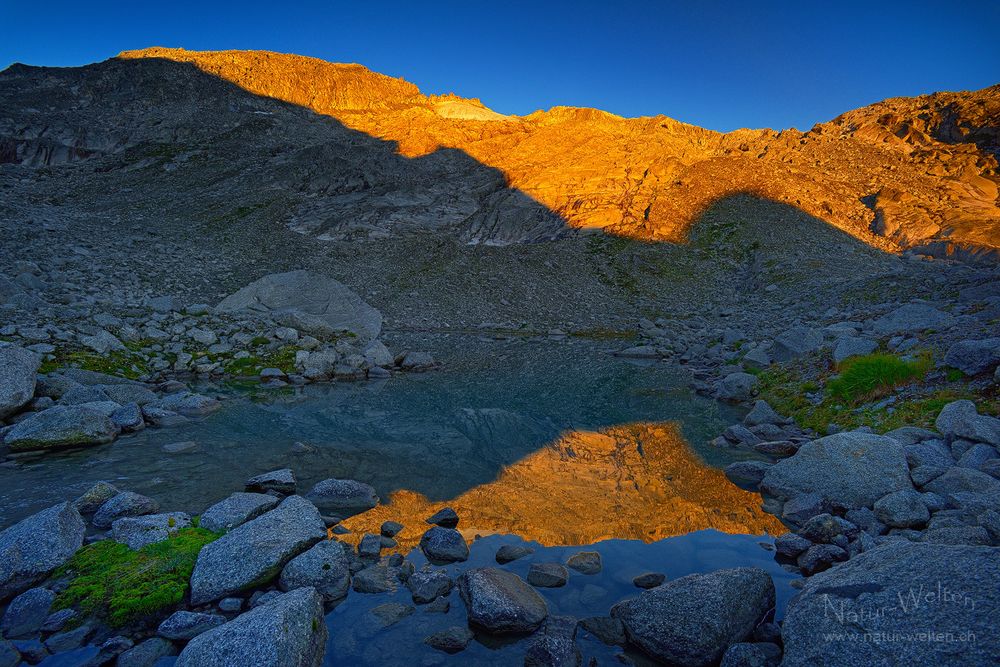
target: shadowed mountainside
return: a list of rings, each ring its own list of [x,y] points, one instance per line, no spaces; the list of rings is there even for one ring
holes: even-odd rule
[[[915,247],[940,254],[956,249],[994,254],[1000,243],[997,156],[1000,151],[1000,85],[977,91],[892,99],[849,112],[806,131],[740,130],[723,134],[681,123],[663,116],[629,119],[592,109],[560,107],[522,117],[497,115],[477,100],[451,96],[424,96],[414,84],[369,71],[361,65],[332,64],[313,58],[257,51],[192,52],[181,49],[154,48],[121,53],[120,59],[164,58],[189,63],[257,94],[291,102],[337,118],[350,127],[398,143],[400,153],[411,157],[430,154],[441,147],[459,148],[478,161],[501,170],[508,185],[528,194],[562,217],[572,227],[598,227],[623,236],[676,241],[684,238],[692,221],[714,201],[740,191],[793,205],[883,249]]]

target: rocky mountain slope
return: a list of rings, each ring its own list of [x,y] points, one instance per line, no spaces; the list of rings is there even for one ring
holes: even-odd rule
[[[463,242],[497,245],[552,239],[579,228],[601,228],[616,235],[673,242],[686,239],[691,226],[713,203],[732,194],[749,193],[796,207],[882,249],[915,248],[930,254],[995,255],[1000,244],[997,155],[1000,147],[1000,85],[978,91],[892,99],[850,112],[806,131],[740,130],[723,135],[661,116],[629,119],[592,109],[559,107],[521,117],[496,114],[477,100],[423,95],[415,85],[353,65],[327,63],[313,58],[256,51],[197,52],[152,47],[87,67],[63,69],[12,66],[0,76],[0,162],[49,167],[76,161],[92,164],[101,190],[139,187],[147,200],[158,198],[148,180],[199,189],[190,200],[192,210],[223,206],[217,200],[250,200],[243,213],[270,206],[291,229],[323,239],[394,236],[407,231],[446,231]]]
[[[121,58],[162,58],[189,63],[257,94],[285,100],[340,119],[347,126],[397,143],[403,156],[426,156],[441,148],[459,148],[483,164],[499,169],[507,182],[553,210],[572,227],[601,227],[620,235],[679,241],[699,214],[715,200],[737,192],[750,192],[798,207],[880,247],[928,246],[932,252],[960,248],[989,252],[1000,244],[997,156],[1000,151],[1000,86],[964,93],[941,93],[913,98],[896,98],[853,111],[806,131],[739,130],[724,135],[662,117],[626,119],[597,110],[560,107],[522,117],[506,117],[486,109],[478,100],[422,95],[413,84],[374,73],[358,65],[338,65],[304,57],[262,52],[197,52],[158,48],[122,53]]]

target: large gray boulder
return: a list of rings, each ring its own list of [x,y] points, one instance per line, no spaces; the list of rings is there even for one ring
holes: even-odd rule
[[[955,343],[948,350],[944,358],[944,364],[958,369],[970,376],[990,371],[1000,364],[1000,337],[978,340],[966,340]]]
[[[877,343],[870,339],[858,337],[845,337],[837,340],[833,350],[832,356],[835,363],[839,364],[850,357],[867,355],[875,351],[878,347]]]
[[[666,583],[614,606],[610,615],[621,620],[630,641],[652,657],[668,664],[705,666],[717,664],[729,646],[747,639],[762,618],[775,604],[775,587],[769,575],[760,568],[736,568],[705,574],[693,574]]]
[[[963,399],[947,404],[940,412],[935,422],[936,429],[950,440],[958,438],[987,443],[1000,448],[1000,420],[986,415],[979,415],[975,404],[971,400]]]
[[[750,400],[755,395],[757,386],[759,382],[757,377],[747,373],[737,372],[728,375],[720,381],[716,391],[716,397],[720,400],[731,402],[738,402]]]
[[[65,563],[82,545],[86,527],[84,520],[71,503],[65,502],[35,514],[0,532],[0,602],[25,590]]]
[[[314,589],[306,587],[276,596],[272,600],[241,615],[231,621],[197,636],[184,648],[177,660],[176,667],[229,667],[236,664],[245,667],[316,667],[322,663],[328,634],[324,619],[322,598]]]
[[[215,307],[216,312],[223,313],[245,310],[266,314],[284,325],[324,338],[351,333],[359,344],[364,344],[378,337],[382,324],[382,314],[341,283],[328,277],[302,270],[268,275],[250,284],[226,298]]]
[[[772,361],[786,362],[820,349],[825,342],[822,333],[818,330],[802,326],[798,326],[790,329],[777,336],[768,352]]]
[[[276,508],[238,527],[200,550],[191,579],[191,604],[199,605],[239,593],[249,588],[263,584],[277,576],[287,562],[326,536],[326,527],[316,507],[298,495],[287,498]]]
[[[466,605],[469,623],[487,632],[495,634],[524,633],[532,632],[538,628],[548,615],[548,609],[544,599],[530,586],[516,574],[496,568],[475,568],[465,572],[458,579],[459,594]]]
[[[34,415],[14,425],[4,438],[4,444],[13,452],[23,451],[56,449],[104,444],[113,441],[119,433],[119,429],[105,412],[82,405],[66,406],[57,405]]]
[[[952,316],[931,306],[924,304],[907,304],[879,318],[873,322],[873,329],[876,334],[883,336],[908,333],[915,333],[929,329],[945,329],[951,326],[954,320]]]
[[[291,559],[281,572],[279,583],[281,589],[287,591],[307,586],[315,588],[328,603],[341,599],[347,595],[351,581],[350,565],[351,561],[347,546],[343,543],[335,540],[322,540],[306,551]]]
[[[158,512],[160,506],[155,500],[143,495],[129,491],[125,491],[118,494],[107,501],[98,509],[92,520],[95,527],[102,529],[110,529],[115,521],[125,517],[134,517],[152,514]]]
[[[869,507],[877,500],[894,491],[913,488],[903,445],[893,438],[855,431],[831,435],[804,444],[795,455],[777,462],[767,470],[760,485],[761,490],[770,495],[786,500],[802,494],[815,493],[829,504],[848,508]]]
[[[224,532],[232,529],[276,507],[280,501],[275,497],[268,494],[237,492],[207,509],[200,517],[200,527],[215,532]]]
[[[16,413],[33,398],[36,382],[36,375],[40,362],[39,356],[23,348],[12,345],[1,345],[0,350],[0,421]]]
[[[853,667],[857,665],[936,665],[947,666],[996,664],[1000,655],[1000,638],[995,627],[1000,611],[1000,548],[942,545],[897,540],[865,552],[836,567],[807,579],[804,589],[789,603],[782,629],[785,651],[783,666]],[[895,637],[914,637],[911,641],[891,639]]]

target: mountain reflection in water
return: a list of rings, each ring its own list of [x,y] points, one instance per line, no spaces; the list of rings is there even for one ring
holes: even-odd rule
[[[383,521],[394,520],[406,526],[395,538],[404,553],[416,545],[427,526],[425,519],[443,506],[451,506],[460,516],[459,530],[470,540],[476,535],[513,534],[546,546],[584,545],[611,538],[634,539],[650,542],[709,528],[732,534],[778,534],[784,531],[779,521],[761,509],[761,497],[732,485],[720,470],[709,466],[689,447],[677,422],[637,422],[593,431],[569,430],[550,443],[501,470],[495,480],[472,488],[448,501],[432,501],[416,491],[396,490],[376,508],[342,522],[352,532],[342,538],[356,542],[366,533],[378,533]]]

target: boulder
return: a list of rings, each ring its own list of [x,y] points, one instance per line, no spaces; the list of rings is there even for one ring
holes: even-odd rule
[[[894,491],[913,488],[902,443],[894,439],[863,432],[852,431],[824,437],[804,444],[794,456],[778,461],[766,471],[760,487],[766,494],[787,500],[806,493],[816,493],[827,503],[849,509],[870,506],[878,499]]]
[[[40,358],[35,353],[14,345],[0,345],[0,422],[18,412],[33,398],[36,384],[36,374],[40,364]]]
[[[930,329],[942,330],[950,327],[954,320],[952,316],[931,306],[923,304],[907,304],[873,321],[873,331],[880,336],[887,336],[895,334],[902,334],[915,333]]]
[[[794,667],[822,664],[828,667],[863,665],[965,665],[994,664],[1000,652],[1000,638],[995,631],[995,621],[1000,605],[1000,548],[938,545],[895,540],[859,554],[847,562],[807,580],[803,590],[789,602],[781,632],[785,650],[783,666]],[[927,633],[936,633],[923,641],[878,640],[884,637],[928,637]],[[974,642],[960,639],[975,636]]]
[[[519,559],[534,553],[534,549],[525,545],[519,544],[504,545],[499,548],[495,555],[495,559],[498,564],[505,564]]]
[[[81,514],[93,514],[106,502],[121,492],[116,487],[105,481],[98,481],[82,495],[74,501],[74,505]]]
[[[637,576],[632,579],[633,586],[643,589],[647,589],[654,588],[660,585],[666,580],[666,576],[661,573],[648,572]]]
[[[119,429],[109,417],[101,411],[84,406],[55,406],[37,413],[13,426],[4,437],[4,443],[12,452],[87,446],[109,443],[115,439],[119,433]]]
[[[250,284],[226,298],[215,307],[215,312],[224,313],[246,310],[266,315],[282,324],[325,340],[346,333],[352,334],[358,343],[365,344],[379,336],[382,324],[382,315],[344,285],[328,277],[302,270],[268,275]]]
[[[782,425],[789,423],[790,419],[780,416],[765,400],[757,400],[751,410],[744,418],[743,423],[749,427],[757,426],[765,424]]]
[[[465,540],[460,533],[456,530],[439,526],[434,526],[424,533],[420,541],[420,548],[428,559],[434,562],[444,563],[448,562],[465,561],[469,555],[469,549]]]
[[[200,517],[200,527],[215,532],[226,532],[276,507],[281,500],[269,494],[237,492],[207,509]]]
[[[322,663],[328,634],[325,622],[322,598],[314,589],[306,587],[276,596],[270,601],[254,608],[231,621],[197,636],[185,647],[175,663],[176,667],[229,667],[233,665],[280,667],[317,667]]]
[[[944,364],[958,369],[968,376],[972,376],[991,371],[1000,364],[1000,337],[978,340],[964,340],[951,345],[944,358]]]
[[[824,340],[822,332],[808,327],[798,326],[790,329],[777,336],[768,352],[771,360],[779,362],[786,362],[818,350],[823,346]]]
[[[976,442],[982,442],[990,444],[996,447],[1000,447],[1000,420],[986,415],[979,415],[975,404],[970,400],[963,399],[947,404],[940,412],[935,422],[936,429],[950,440],[960,438]]]
[[[287,468],[268,472],[255,476],[247,480],[245,484],[245,491],[253,493],[265,493],[272,491],[285,495],[295,494],[296,488],[296,480],[292,470]]]
[[[140,407],[135,403],[129,403],[116,408],[109,414],[109,418],[112,422],[120,431],[127,432],[134,432],[145,428],[145,422]]]
[[[517,575],[497,568],[475,568],[465,572],[458,579],[459,593],[466,606],[470,624],[492,634],[514,634],[534,632],[548,616],[548,609],[544,599]]]
[[[157,634],[169,640],[182,641],[187,641],[205,632],[221,625],[227,620],[222,615],[179,610],[160,623],[157,630]]]
[[[582,654],[576,643],[577,622],[575,618],[567,616],[549,616],[541,628],[532,638],[526,650],[524,662],[525,667],[577,667],[582,664]]]
[[[874,341],[870,339],[857,337],[847,337],[838,339],[834,347],[832,356],[835,364],[839,364],[849,358],[855,356],[861,356],[869,354],[878,349],[878,344]]]
[[[454,582],[443,570],[417,571],[407,579],[406,586],[411,592],[412,600],[418,604],[426,604],[441,596],[446,596],[451,592]]]
[[[378,503],[378,498],[373,487],[367,484],[353,480],[341,479],[326,479],[316,484],[306,497],[324,512],[332,512],[342,514],[357,513],[375,507]]]
[[[92,520],[94,526],[100,529],[106,529],[111,528],[114,521],[124,517],[136,517],[156,513],[159,509],[159,504],[153,499],[131,491],[126,491],[118,494],[103,504],[95,514]]]
[[[452,626],[435,633],[425,638],[423,642],[431,647],[449,654],[455,654],[465,649],[468,644],[474,637],[474,633],[466,627],[458,626]]]
[[[747,639],[759,622],[775,606],[775,588],[770,576],[760,568],[736,568],[705,574],[693,574],[674,580],[617,604],[611,609],[611,615],[621,620],[629,640],[655,659],[671,664],[706,666],[717,664],[729,646]]]
[[[303,587],[311,587],[316,589],[326,602],[332,602],[343,598],[347,595],[351,580],[350,571],[351,559],[346,544],[335,540],[321,540],[306,551],[291,559],[283,569],[279,579],[279,587],[285,591]]]
[[[191,604],[198,605],[217,600],[265,583],[275,577],[289,560],[326,537],[326,526],[315,506],[299,496],[289,496],[276,508],[238,527],[202,548],[198,556],[191,578]]]
[[[31,588],[14,598],[8,606],[0,622],[0,631],[4,637],[10,639],[30,636],[38,633],[48,616],[52,605],[55,600],[55,593],[47,588]]]
[[[533,586],[537,587],[552,588],[565,586],[569,577],[569,573],[566,567],[557,563],[532,563],[527,576],[527,582]]]
[[[191,519],[188,514],[181,512],[162,513],[135,517],[125,517],[115,520],[112,524],[112,537],[115,541],[125,544],[133,550],[138,550],[147,545],[163,541],[174,535],[181,529],[191,526]]]
[[[86,525],[78,511],[68,501],[34,514],[0,532],[0,602],[29,588],[67,561],[82,546]]]
[[[723,401],[734,402],[740,402],[749,400],[755,395],[759,381],[757,377],[747,373],[738,372],[729,374],[722,379],[719,384],[716,391],[716,398]]]
[[[459,518],[454,509],[446,507],[439,510],[425,520],[429,524],[435,525],[447,528],[455,528],[459,522]]]

